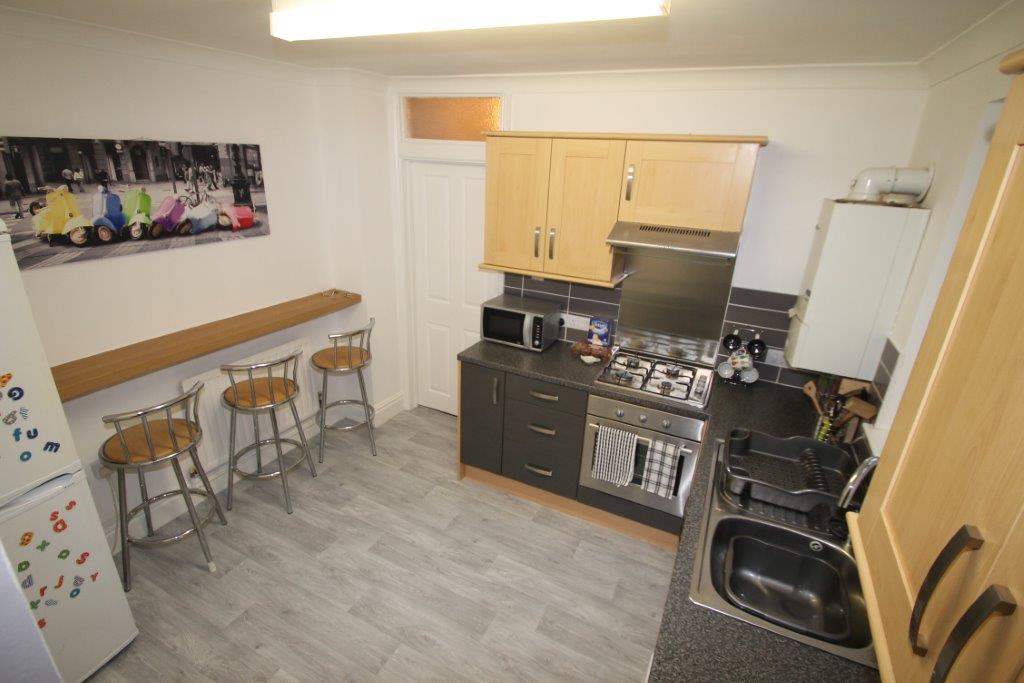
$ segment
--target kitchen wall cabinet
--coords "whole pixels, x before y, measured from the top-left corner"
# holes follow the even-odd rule
[[[505,409],[505,372],[470,364],[462,364],[460,386],[460,456],[463,463],[495,473],[501,473],[502,438]]]
[[[505,132],[487,134],[487,170],[484,254],[482,268],[611,288],[623,279],[623,255],[607,245],[606,238],[617,220],[639,221],[737,232],[741,229],[758,148],[768,142],[762,137]]]
[[[618,216],[619,220],[733,232],[741,232],[747,205],[759,144],[755,143],[691,142],[644,140],[627,141]]]
[[[860,514],[850,517],[858,559],[870,581],[865,591],[884,680],[928,681],[945,643],[972,603],[991,585],[1000,584],[1018,604],[1024,601],[1024,492],[1024,449],[1017,426],[1024,420],[1024,364],[1013,362],[1000,364],[996,378],[988,369],[992,359],[978,350],[991,347],[995,340],[1019,340],[1024,334],[1021,312],[1024,272],[1018,265],[1024,253],[1024,76],[1014,79],[963,229],[876,474]],[[952,667],[949,680],[1011,681],[1024,674],[1024,607],[1009,615],[988,618],[974,635],[963,642],[961,654]],[[942,567],[920,622],[918,649],[912,646],[909,633],[912,612],[932,567]],[[964,524],[974,526],[982,541],[942,562],[942,550]]]

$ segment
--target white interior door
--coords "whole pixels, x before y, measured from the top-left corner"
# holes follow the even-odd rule
[[[415,304],[415,331],[417,402],[422,405],[453,414],[457,412],[456,354],[479,340],[480,303],[502,292],[502,275],[482,271],[477,268],[483,257],[484,167],[478,164],[410,162],[407,167],[407,205],[413,230]]]

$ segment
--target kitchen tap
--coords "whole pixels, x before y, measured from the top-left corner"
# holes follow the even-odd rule
[[[860,463],[844,486],[838,500],[838,505],[839,509],[844,510],[848,509],[852,502],[855,495],[864,483],[868,476],[875,468],[879,459],[877,456],[870,456]]]

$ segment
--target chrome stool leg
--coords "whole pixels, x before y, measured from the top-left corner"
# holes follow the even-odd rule
[[[236,457],[236,411],[232,409],[230,413],[229,459],[227,505],[226,503],[227,510],[231,511],[233,504],[233,493],[235,469]]]
[[[357,369],[357,375],[364,408],[367,430],[369,437],[372,455],[376,457],[377,453],[374,436],[374,429],[372,419],[371,408],[368,399],[362,369]]]
[[[195,447],[189,449],[190,458],[209,496],[222,525],[227,525],[227,521],[218,498],[213,490],[207,475],[203,467]]]
[[[260,434],[258,417],[258,413],[253,413],[252,416],[253,421],[256,447],[255,449],[256,453],[256,470],[257,474],[262,473],[262,461],[260,443],[261,439]]]
[[[126,480],[125,469],[118,467],[117,472],[118,502],[120,525],[119,533],[121,548],[122,581],[125,592],[131,591],[130,561],[130,554],[128,536],[128,513],[126,489]]]
[[[143,502],[148,501],[149,498],[145,478],[144,470],[140,467],[137,471],[138,480],[141,496]],[[145,520],[146,524],[147,536],[154,536],[154,531],[151,512],[148,505],[144,509]]]
[[[177,479],[197,536],[199,541],[210,572],[215,572],[216,568],[203,529],[203,524],[198,515],[190,493],[188,485],[177,458],[172,458],[171,463]]]
[[[284,492],[286,512],[291,515],[293,511],[287,479],[287,469],[285,465],[276,415],[273,408],[269,411],[276,450],[277,450],[280,475]]]
[[[316,477],[317,473],[304,432],[301,421],[293,399],[289,404],[295,423],[298,434],[312,477]]]
[[[328,374],[325,370],[323,374],[322,390],[320,396],[320,408],[319,417],[320,429],[319,456],[319,461],[322,465],[324,461],[324,453],[327,415],[326,414],[327,398]]]

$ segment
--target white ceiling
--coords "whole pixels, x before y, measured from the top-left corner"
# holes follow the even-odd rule
[[[0,0],[0,5],[297,64],[318,67],[351,67],[392,75],[430,75],[689,67],[713,67],[812,64],[917,62],[1002,5],[1007,0],[673,0],[671,17],[585,24],[289,43],[270,37],[268,28],[269,0]]]

